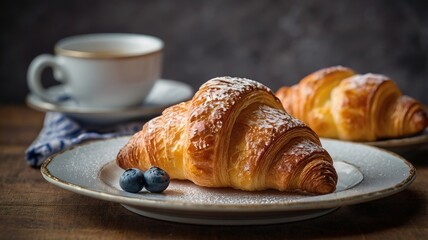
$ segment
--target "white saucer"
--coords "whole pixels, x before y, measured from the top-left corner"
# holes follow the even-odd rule
[[[81,106],[73,100],[69,99],[64,100],[57,103],[51,103],[31,93],[27,97],[26,101],[29,106],[37,110],[48,112],[61,112],[74,119],[84,123],[101,124],[110,124],[132,119],[152,117],[153,116],[158,115],[166,108],[170,106],[189,99],[193,96],[193,91],[192,87],[184,83],[172,80],[160,79],[155,84],[152,90],[142,105],[123,109],[96,108]],[[50,87],[47,92],[58,99],[66,97],[64,86],[60,85]]]

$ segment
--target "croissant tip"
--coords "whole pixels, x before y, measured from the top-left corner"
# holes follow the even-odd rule
[[[428,117],[427,113],[423,110],[416,112],[414,117],[416,125],[421,129],[423,130],[428,127]]]
[[[306,191],[316,194],[326,194],[331,193],[335,191],[338,178],[337,172],[336,171],[330,162],[326,161],[320,161],[309,171],[308,171],[302,183],[302,188]]]
[[[129,160],[130,157],[129,156],[131,153],[131,149],[133,148],[128,147],[124,147],[120,149],[115,159],[116,163],[120,168],[125,169],[132,167],[132,165],[130,161]],[[128,143],[127,145],[129,145]]]
[[[314,194],[320,195],[332,193],[336,190],[336,186],[337,180],[336,175],[329,176],[323,175],[318,178],[312,182],[312,183],[306,191],[307,191]]]
[[[297,192],[309,195],[322,195],[329,194],[335,192],[336,188],[336,182],[332,182],[330,181],[328,182],[324,182],[319,184],[315,186],[313,186],[309,189],[298,189]]]
[[[329,182],[329,183],[324,184],[320,185],[316,188],[316,192],[319,194],[327,194],[332,193],[336,190],[336,186],[333,184]]]
[[[122,168],[123,168],[123,163],[124,161],[123,162],[124,155],[123,157],[124,153],[123,152],[125,148],[122,148],[118,153],[115,160],[117,165]]]

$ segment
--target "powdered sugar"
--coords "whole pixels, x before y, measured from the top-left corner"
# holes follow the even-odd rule
[[[295,156],[302,157],[306,155],[310,155],[315,152],[319,152],[324,151],[322,147],[316,144],[309,140],[305,139],[304,141],[301,141],[294,145],[287,151],[286,150],[285,154],[291,156]]]
[[[250,91],[260,90],[267,91],[273,95],[272,91],[262,84],[255,81],[243,78],[223,77],[219,77],[211,80],[202,85],[192,100],[189,122],[191,125],[189,129],[189,137],[195,149],[202,149],[208,146],[211,146],[210,142],[214,140],[215,136],[225,125],[227,120],[226,118],[230,111],[232,111],[237,102],[243,99]]]
[[[379,85],[384,82],[389,80],[389,78],[383,75],[377,74],[367,73],[369,74],[359,75],[354,75],[353,77],[349,78],[349,80],[352,84],[352,88],[361,88],[368,85]]]
[[[253,125],[258,125],[259,129],[267,130],[271,129],[275,131],[279,131],[279,132],[295,127],[299,126],[301,127],[305,126],[301,121],[291,116],[285,112],[265,105],[259,107],[259,110],[253,113],[255,114],[261,115],[253,120],[258,121]],[[250,118],[249,121],[253,121]]]

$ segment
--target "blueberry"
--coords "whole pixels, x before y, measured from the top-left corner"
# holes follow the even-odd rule
[[[133,168],[129,168],[131,169],[128,169],[121,175],[119,183],[121,188],[126,192],[137,193],[143,189],[145,184],[144,178],[144,174],[139,169]]]
[[[168,174],[163,170],[157,167],[152,167],[145,172],[144,173],[144,178],[146,185],[147,186],[145,186],[147,190],[153,193],[159,193],[165,190],[168,186],[170,182],[170,178]]]

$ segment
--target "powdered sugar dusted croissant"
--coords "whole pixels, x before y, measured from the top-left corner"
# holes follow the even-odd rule
[[[123,168],[136,167],[144,171],[152,166],[162,167],[173,179],[187,179],[200,186],[213,187],[231,187],[248,191],[270,189],[276,189],[282,191],[301,191],[318,194],[330,193],[335,190],[337,175],[330,156],[321,146],[318,136],[307,126],[285,112],[280,102],[268,88],[257,82],[243,78],[220,77],[211,80],[203,84],[192,100],[168,108],[158,117],[146,123],[141,131],[135,134],[120,151],[117,157],[117,164]]]
[[[300,83],[291,87],[281,87],[275,95],[281,100],[286,111],[306,123],[320,136],[355,141],[372,141],[380,139],[401,137],[418,133],[424,130],[428,125],[428,118],[420,103],[409,97],[403,95],[394,82],[385,76],[377,74],[369,74],[359,75],[349,68],[338,66],[319,70],[309,75],[300,81]]]

